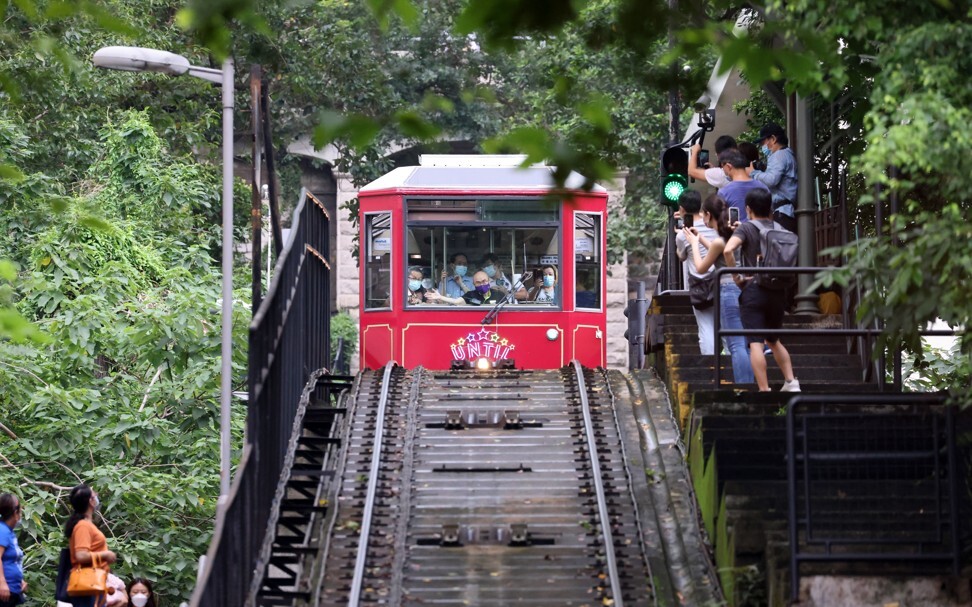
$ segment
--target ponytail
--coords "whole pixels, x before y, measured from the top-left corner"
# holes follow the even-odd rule
[[[720,237],[727,242],[731,238],[733,231],[729,224],[728,212],[729,204],[721,197],[717,194],[712,194],[706,198],[702,204],[702,210],[705,211],[715,218],[717,223],[716,229]]]
[[[65,536],[70,540],[76,524],[85,518],[89,507],[92,494],[91,488],[84,484],[80,484],[72,489],[69,498],[73,511],[65,526]]]

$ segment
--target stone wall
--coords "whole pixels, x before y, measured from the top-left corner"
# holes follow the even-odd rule
[[[627,328],[627,319],[623,314],[628,298],[628,269],[625,255],[624,262],[608,266],[607,292],[605,300],[607,304],[607,364],[609,368],[627,369],[629,357],[629,346],[623,334]],[[626,173],[619,173],[614,181],[602,184],[608,191],[608,217],[623,212],[622,202],[625,194]]]
[[[357,196],[357,188],[354,187],[348,174],[335,172],[336,192],[336,253],[334,259],[334,270],[337,274],[336,288],[337,292],[337,310],[349,313],[357,322],[360,316],[359,271],[357,263],[352,254],[355,238],[358,232],[347,209],[341,208],[345,203]],[[352,375],[359,370],[359,357],[357,353],[349,362]]]

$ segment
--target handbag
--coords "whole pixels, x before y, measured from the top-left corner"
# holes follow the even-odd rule
[[[689,272],[688,278],[689,294],[690,302],[695,309],[702,310],[707,309],[713,305],[715,297],[715,273],[711,270],[705,274],[699,277]]]
[[[70,603],[70,598],[67,592],[68,581],[72,567],[71,566],[70,552],[69,548],[63,548],[60,554],[55,585],[55,600],[61,602]]]
[[[97,596],[105,593],[107,586],[107,571],[99,567],[99,559],[96,554],[92,554],[92,562],[91,566],[83,567],[79,565],[71,570],[68,582],[67,592],[70,597],[74,597]]]

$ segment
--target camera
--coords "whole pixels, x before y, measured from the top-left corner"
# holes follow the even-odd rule
[[[704,149],[700,149],[698,153],[697,163],[697,167],[708,168],[710,160],[709,150]]]
[[[761,160],[754,160],[751,165],[754,170],[762,171],[766,171],[767,166],[765,162]]]

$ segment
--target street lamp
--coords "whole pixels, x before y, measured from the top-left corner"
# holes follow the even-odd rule
[[[224,503],[229,493],[230,481],[232,315],[233,233],[233,156],[234,66],[231,58],[224,59],[222,70],[191,65],[185,57],[166,51],[136,47],[113,46],[103,48],[95,52],[92,60],[94,65],[101,68],[136,72],[155,72],[175,76],[186,74],[222,85],[222,290],[220,429],[220,504]]]

